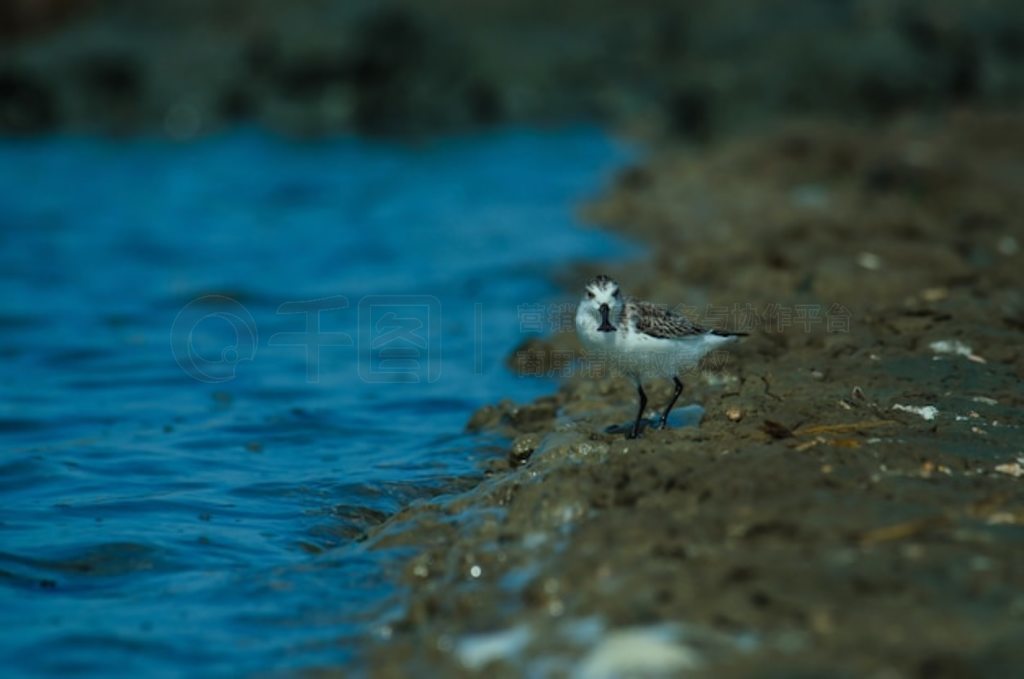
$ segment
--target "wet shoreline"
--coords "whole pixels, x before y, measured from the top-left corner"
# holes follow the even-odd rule
[[[600,259],[617,248],[617,238],[581,229],[570,210],[632,156],[593,126],[540,132],[520,129],[453,138],[419,151],[365,140],[331,140],[304,146],[261,131],[238,131],[184,146],[160,140],[46,139],[0,143],[0,174],[11,189],[0,201],[4,246],[0,253],[0,342],[5,360],[0,369],[0,467],[6,503],[0,526],[0,624],[0,661],[15,674],[41,676],[143,674],[294,672],[317,663],[348,664],[379,609],[393,602],[392,554],[364,551],[358,540],[365,531],[412,502],[476,484],[487,440],[462,431],[467,413],[497,398],[531,399],[550,390],[552,382],[516,379],[499,359],[518,338],[515,306],[525,299],[545,300],[557,289],[537,274],[567,257]],[[538,256],[530,244],[540,237],[557,240],[559,248]]]
[[[895,122],[883,130],[831,125],[797,125],[702,150],[669,149],[623,175],[608,196],[587,209],[588,217],[651,244],[652,259],[608,270],[636,295],[720,317],[716,309],[754,308],[754,334],[731,352],[731,361],[687,376],[682,405],[703,405],[701,426],[649,432],[639,442],[604,433],[605,426],[632,416],[633,387],[619,379],[568,378],[557,393],[526,405],[501,404],[478,411],[469,426],[511,438],[507,460],[490,460],[488,480],[467,494],[408,507],[370,534],[370,546],[413,546],[418,553],[404,569],[408,605],[364,658],[373,675],[392,676],[415,670],[505,676],[583,673],[593,663],[652,671],[643,658],[663,658],[662,670],[729,677],[841,670],[852,676],[1003,675],[1022,661],[1016,641],[1024,631],[1024,437],[1020,415],[1024,360],[1019,341],[1024,322],[1019,183],[1024,132],[1018,116],[964,113]],[[522,346],[542,364],[578,348],[570,332]],[[653,404],[668,398],[668,384],[649,388]]]

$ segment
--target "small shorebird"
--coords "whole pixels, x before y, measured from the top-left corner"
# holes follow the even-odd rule
[[[671,411],[683,390],[683,385],[678,376],[680,371],[696,366],[702,357],[714,349],[746,334],[704,328],[662,306],[622,296],[617,282],[606,276],[599,275],[587,284],[576,314],[576,328],[581,341],[588,350],[606,356],[614,367],[634,380],[639,394],[639,409],[628,438],[638,438],[647,401],[642,382],[656,378],[673,378],[675,391],[658,424],[658,428],[665,428]]]

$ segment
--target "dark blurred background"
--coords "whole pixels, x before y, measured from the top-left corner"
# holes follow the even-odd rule
[[[186,139],[240,122],[252,122],[294,135],[347,133],[421,135],[492,124],[594,119],[642,133],[668,133],[698,140],[795,115],[873,120],[910,110],[927,111],[962,105],[1005,109],[1018,103],[1024,90],[1024,4],[1016,0],[963,1],[951,0],[730,0],[719,2],[580,0],[433,0],[429,2],[358,0],[3,0],[0,7],[0,133],[13,136],[65,130],[128,134],[155,132]]]

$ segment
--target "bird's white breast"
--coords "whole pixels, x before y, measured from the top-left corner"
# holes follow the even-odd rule
[[[578,336],[581,342],[589,352],[607,353],[615,349],[615,337],[619,332],[602,332],[598,330],[600,323],[599,319],[585,308],[581,303],[577,309],[575,321]]]

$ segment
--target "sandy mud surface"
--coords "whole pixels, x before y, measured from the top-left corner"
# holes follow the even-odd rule
[[[651,257],[611,271],[632,294],[683,308],[705,322],[753,333],[723,360],[685,377],[684,406],[704,405],[700,425],[650,432],[637,442],[604,432],[608,425],[629,421],[635,406],[632,385],[618,377],[592,378],[576,365],[558,393],[527,405],[500,404],[476,413],[469,426],[510,436],[507,458],[492,460],[488,480],[468,493],[408,508],[369,536],[377,547],[410,546],[423,550],[405,568],[409,605],[366,656],[376,675],[400,677],[414,670],[512,677],[520,674],[606,676],[598,670],[694,672],[709,676],[1010,676],[1024,657],[1024,442],[1023,421],[1024,239],[1024,122],[1018,117],[961,113],[938,120],[897,122],[884,129],[803,125],[706,149],[668,148],[624,175],[606,198],[588,209],[591,218],[647,242]],[[558,370],[578,348],[570,331],[526,344],[511,361]],[[667,401],[670,386],[649,386],[652,407]],[[582,271],[566,285],[579,286],[592,271]]]

